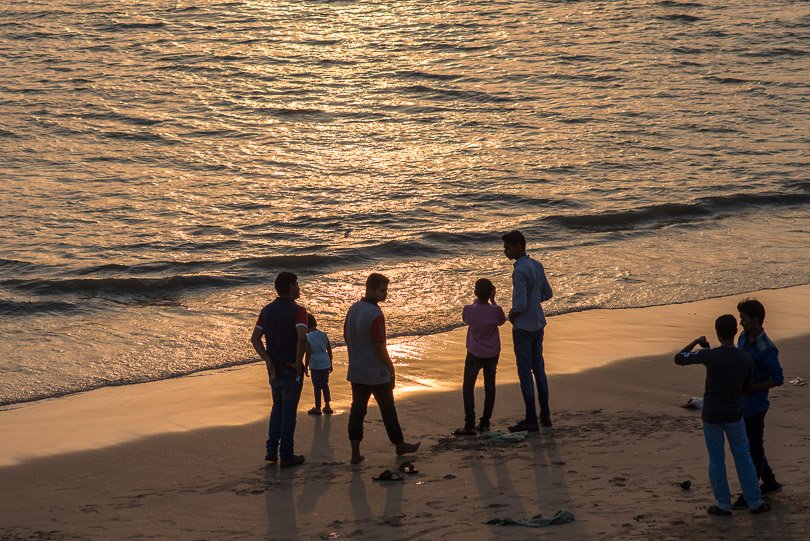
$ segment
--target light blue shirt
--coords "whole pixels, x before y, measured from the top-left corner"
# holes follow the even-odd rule
[[[542,264],[526,255],[517,260],[514,264],[514,269],[512,275],[513,291],[511,312],[518,312],[519,314],[513,323],[513,329],[517,329],[529,331],[536,331],[545,327],[546,320],[541,303],[552,298],[553,293],[544,271]]]
[[[311,353],[309,367],[312,370],[321,370],[331,368],[331,362],[328,353],[327,344],[328,346],[328,338],[325,332],[316,329],[307,333],[307,340],[309,344]]]

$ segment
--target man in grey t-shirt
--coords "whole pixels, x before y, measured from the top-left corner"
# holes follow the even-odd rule
[[[395,445],[397,454],[401,455],[414,452],[419,448],[420,442],[413,444],[405,443],[394,402],[395,369],[387,350],[384,315],[378,304],[387,298],[389,279],[379,273],[373,273],[367,278],[365,296],[349,308],[344,324],[344,337],[347,347],[349,360],[347,377],[352,389],[352,403],[350,412],[348,429],[352,450],[351,464],[357,464],[365,458],[360,454],[360,443],[363,438],[363,424],[369,400],[372,394],[377,402],[390,442]]]

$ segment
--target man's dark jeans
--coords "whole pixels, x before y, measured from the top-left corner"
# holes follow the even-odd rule
[[[462,393],[465,413],[465,428],[475,428],[475,413],[474,390],[479,371],[483,369],[484,385],[484,407],[481,421],[489,421],[493,411],[496,393],[496,387],[495,382],[497,365],[499,356],[480,358],[468,352],[465,362]]]
[[[536,331],[528,331],[520,329],[513,329],[513,339],[518,375],[526,410],[525,417],[525,423],[537,423],[538,419],[535,401],[535,384],[536,384],[540,407],[540,414],[542,418],[550,417],[548,382],[545,370],[543,354],[543,346],[544,328]]]
[[[766,486],[773,486],[777,484],[775,476],[767,461],[764,449],[764,421],[767,411],[744,418],[746,431],[749,442],[750,452],[758,477]]]
[[[363,441],[363,424],[367,411],[369,399],[373,395],[378,406],[390,441],[394,445],[405,442],[398,419],[396,408],[394,403],[393,384],[391,382],[377,385],[369,385],[352,383],[352,403],[350,411],[348,431],[350,440]]]
[[[271,384],[273,405],[270,416],[268,432],[268,439],[266,445],[267,453],[271,455],[280,455],[281,461],[292,460],[294,453],[294,434],[297,416],[297,410],[302,388],[302,380],[288,376],[275,378]]]

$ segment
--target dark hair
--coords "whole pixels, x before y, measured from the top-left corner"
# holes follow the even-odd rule
[[[715,329],[717,334],[720,339],[732,339],[736,336],[738,328],[736,318],[730,314],[726,314],[718,317],[715,322]]]
[[[520,245],[525,249],[526,245],[526,241],[524,236],[521,232],[517,230],[513,230],[503,235],[501,238],[504,244],[509,245]]]
[[[366,289],[375,289],[381,286],[390,284],[390,279],[379,273],[373,273],[368,276],[366,283]]]
[[[279,295],[286,295],[290,294],[291,285],[297,283],[297,275],[291,272],[284,271],[277,276],[275,280],[275,289]]]
[[[750,299],[748,298],[738,303],[737,308],[738,311],[747,315],[752,318],[755,318],[759,320],[760,325],[762,325],[765,319],[765,309],[761,302],[755,299]]]
[[[308,327],[317,327],[317,321],[314,315],[310,314],[308,314]]]
[[[489,279],[483,278],[476,281],[474,290],[477,298],[482,301],[487,301],[491,296],[494,289],[493,283]]]

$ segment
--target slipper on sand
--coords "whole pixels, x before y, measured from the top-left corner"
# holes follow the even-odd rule
[[[418,473],[418,470],[412,462],[408,460],[399,465],[399,471],[403,473],[410,474],[414,474]]]
[[[373,480],[380,481],[401,481],[405,478],[399,473],[388,469],[385,470],[377,476],[372,478]]]

